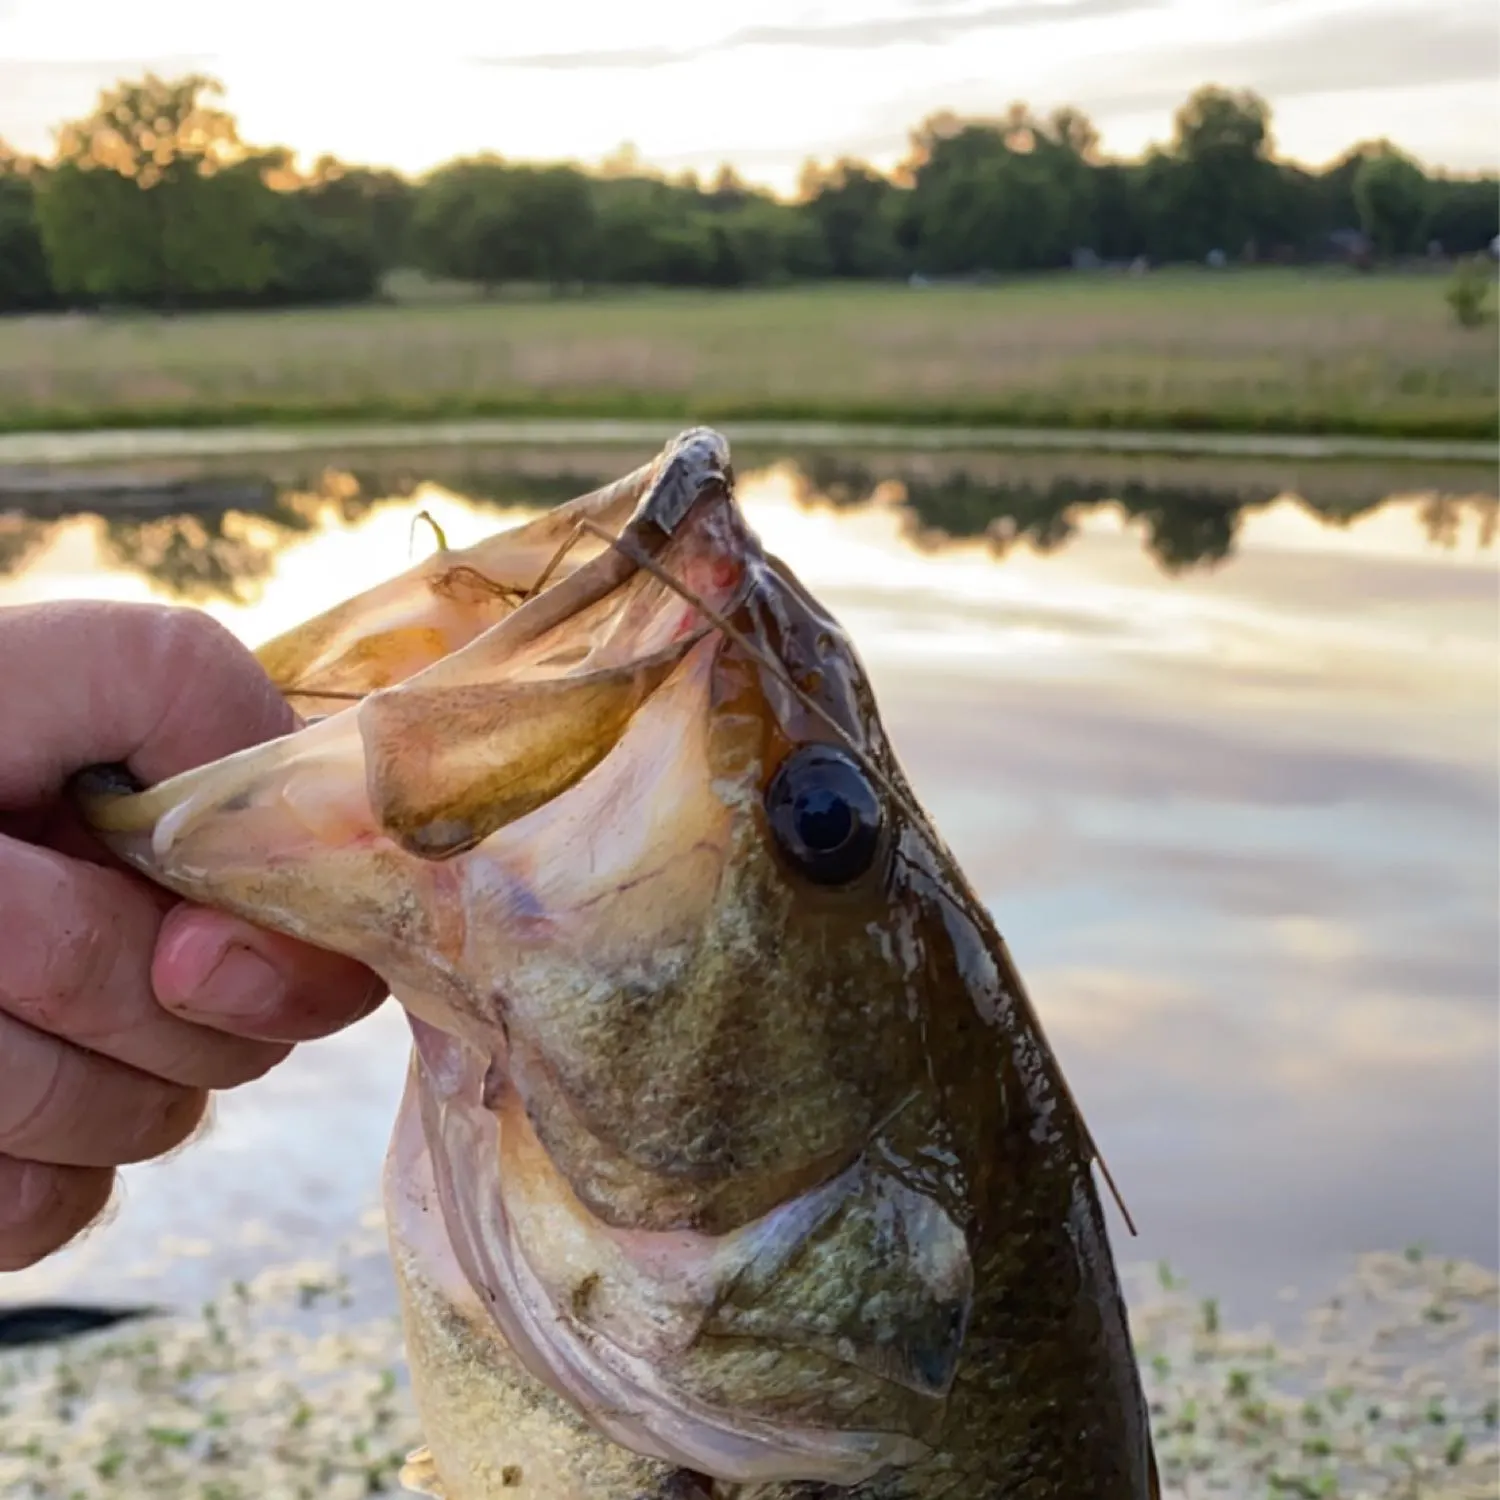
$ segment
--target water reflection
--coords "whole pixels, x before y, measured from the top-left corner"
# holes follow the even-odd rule
[[[33,559],[47,541],[52,528],[49,523],[18,512],[0,512],[0,577],[17,573]]]
[[[1021,542],[1042,553],[1058,550],[1076,536],[1083,515],[1111,506],[1140,527],[1144,547],[1169,574],[1217,563],[1231,555],[1242,518],[1283,498],[1294,498],[1327,524],[1344,525],[1379,508],[1392,497],[1385,488],[1372,487],[1361,494],[1338,489],[1321,496],[1315,477],[1303,493],[1266,488],[1263,478],[1235,484],[1179,483],[1161,479],[1088,477],[1069,474],[1011,480],[962,468],[927,477],[918,472],[891,481],[876,468],[820,455],[801,464],[799,489],[808,500],[826,498],[837,504],[865,504],[883,492],[909,512],[916,540],[984,537],[999,557]],[[1494,544],[1499,507],[1495,494],[1430,491],[1420,496],[1422,521],[1433,543],[1455,546],[1468,515],[1477,518],[1476,545],[1487,549]]]
[[[1500,889],[1497,741],[1495,497],[1479,483],[1436,486],[1373,471],[1211,473],[1184,465],[1054,473],[1017,461],[957,468],[925,459],[868,468],[742,460],[742,493],[752,524],[847,626],[870,669],[887,724],[917,791],[1004,928],[1145,1237],[1120,1247],[1125,1259],[1163,1256],[1252,1314],[1272,1309],[1278,1284],[1331,1278],[1348,1252],[1420,1241],[1495,1264],[1497,1245],[1497,1013]],[[135,515],[126,534],[93,519],[16,522],[0,539],[30,559],[0,590],[0,601],[222,588],[210,609],[246,640],[260,641],[407,564],[415,513],[430,508],[455,545],[468,545],[531,506],[578,492],[633,462],[617,453],[573,461],[547,485],[543,460],[493,465],[462,456],[280,476],[274,512],[229,522]],[[127,1212],[47,1272],[85,1271],[99,1296],[143,1236],[212,1237],[220,1224],[266,1218],[300,1243],[335,1239],[373,1188],[404,1065],[400,1016],[386,1013],[223,1100],[218,1131],[173,1162],[132,1173]]]
[[[1169,574],[1213,567],[1232,555],[1244,518],[1291,499],[1329,526],[1345,526],[1397,499],[1378,475],[1302,474],[1289,489],[1262,472],[1176,479],[1176,471],[1122,473],[1060,472],[1025,462],[894,460],[877,467],[836,455],[819,454],[781,464],[800,502],[846,507],[880,503],[900,513],[909,539],[923,547],[978,538],[999,558],[1021,545],[1045,555],[1071,544],[1087,517],[1111,510],[1129,522],[1148,554]],[[409,460],[379,467],[329,468],[267,488],[265,503],[252,510],[208,501],[181,509],[178,486],[165,484],[154,507],[146,490],[133,490],[125,512],[104,492],[97,497],[101,556],[105,563],[147,577],[168,597],[192,603],[252,601],[286,546],[328,524],[353,522],[380,505],[403,502],[429,485],[429,471],[416,470]],[[442,488],[474,506],[498,510],[552,506],[619,474],[620,460],[605,454],[569,467],[446,459]],[[1475,548],[1493,548],[1500,510],[1496,495],[1477,487],[1471,491],[1431,488],[1406,493],[1433,545],[1454,548],[1471,532]],[[49,495],[41,517],[13,494],[13,509],[0,512],[0,577],[20,572],[57,533],[68,511]],[[90,515],[90,489],[74,486],[74,513]]]

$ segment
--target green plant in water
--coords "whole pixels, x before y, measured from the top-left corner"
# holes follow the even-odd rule
[[[1492,271],[1484,258],[1476,256],[1459,261],[1445,291],[1445,297],[1457,322],[1464,327],[1473,328],[1481,326],[1489,319],[1488,302],[1493,280]]]

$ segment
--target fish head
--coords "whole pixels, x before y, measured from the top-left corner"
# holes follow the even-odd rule
[[[867,677],[846,634],[778,559],[765,554],[738,507],[722,442],[690,433],[625,511],[580,534],[582,556],[524,597],[549,558],[534,538],[422,568],[428,602],[405,579],[261,650],[285,691],[323,708],[360,696],[307,728],[101,809],[100,822],[123,855],[177,891],[369,962],[427,1022],[462,1038],[518,1083],[552,1153],[590,1206],[613,1221],[717,1230],[742,1222],[849,1163],[914,1086],[918,1016],[919,917],[907,892],[912,846],[923,839],[880,725]],[[455,579],[472,594],[471,618],[455,620]],[[547,534],[560,545],[567,523],[553,519]]]
[[[97,776],[84,791],[91,817],[120,855],[172,890],[363,960],[383,976],[414,1019],[410,1161],[425,1152],[455,1258],[525,1366],[624,1445],[730,1480],[858,1482],[885,1465],[916,1465],[940,1451],[952,1399],[990,1411],[1001,1336],[975,1309],[1030,1271],[1008,1236],[1040,1195],[1068,1277],[1058,1303],[1115,1296],[1112,1269],[1083,1252],[1099,1238],[1087,1139],[993,931],[910,789],[883,730],[865,667],[836,620],[756,538],[739,509],[723,440],[698,430],[605,500],[546,519],[553,555],[521,529],[388,587],[379,611],[352,604],[267,653],[284,691],[336,707],[344,690],[364,696],[300,731],[128,797]],[[457,619],[439,582],[460,568],[506,586]],[[450,614],[428,637],[434,597]],[[372,647],[372,621],[397,635]]]

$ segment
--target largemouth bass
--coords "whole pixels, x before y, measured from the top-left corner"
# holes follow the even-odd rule
[[[387,1215],[415,1395],[428,1442],[406,1479],[456,1500],[1151,1500],[1158,1492],[1148,1418],[1093,1172],[1094,1147],[997,931],[913,795],[884,732],[866,674],[840,625],[754,537],[736,503],[727,444],[700,428],[628,478],[467,550],[434,557],[261,648],[261,661],[310,723],[296,733],[142,790],[106,769],[83,777],[79,795],[101,835],[138,870],[178,893],[365,961],[411,1015],[414,1051],[384,1175]]]

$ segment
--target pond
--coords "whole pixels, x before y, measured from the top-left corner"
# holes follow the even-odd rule
[[[1322,1289],[1361,1251],[1420,1244],[1496,1266],[1500,1169],[1496,994],[1500,927],[1496,493],[1491,471],[1009,455],[784,453],[739,452],[742,502],[764,539],[844,621],[863,655],[912,782],[1007,937],[1141,1233],[1133,1242],[1113,1220],[1121,1260],[1165,1260],[1244,1317],[1274,1317],[1282,1288]],[[432,540],[413,520],[425,509],[459,546],[635,465],[644,452],[468,449],[206,460],[25,482],[13,472],[0,508],[0,605],[79,596],[182,600],[204,606],[252,644],[403,567]],[[406,1056],[401,1016],[392,1006],[345,1036],[307,1048],[266,1081],[221,1099],[214,1130],[172,1161],[132,1170],[117,1214],[79,1246],[5,1287],[6,1299],[52,1293],[187,1303],[280,1250],[316,1250],[352,1230],[371,1204]]]

